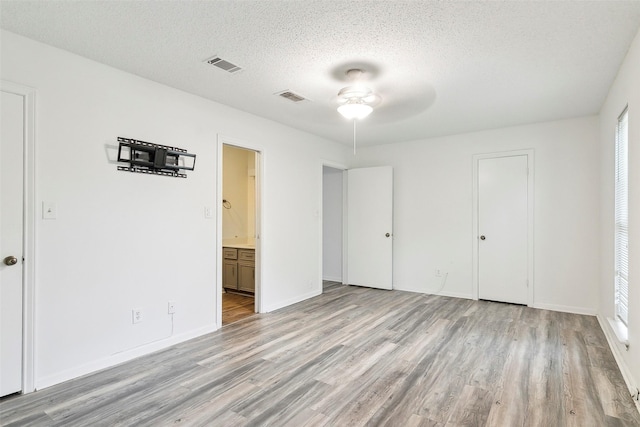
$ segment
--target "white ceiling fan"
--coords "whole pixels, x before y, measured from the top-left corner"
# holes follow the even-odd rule
[[[376,94],[369,88],[365,86],[361,82],[364,71],[357,68],[347,70],[346,74],[348,79],[353,81],[355,84],[343,88],[339,91],[337,99],[339,105],[338,112],[348,119],[361,119],[366,117],[373,111],[373,107],[377,105],[381,100],[380,96]]]
[[[338,106],[337,111],[346,118],[353,121],[354,131],[354,155],[356,151],[356,120],[365,118],[372,112],[374,107],[380,103],[381,97],[370,89],[362,84],[361,80],[364,73],[362,69],[355,68],[347,70],[346,74],[348,79],[354,81],[353,85],[342,88],[339,92],[337,98]]]

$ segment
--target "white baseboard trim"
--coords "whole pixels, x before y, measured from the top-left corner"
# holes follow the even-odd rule
[[[620,342],[615,332],[612,328],[608,320],[600,315],[596,315],[601,328],[602,329],[616,361],[619,367],[625,381],[630,390],[636,390],[633,386],[633,382],[630,371],[627,366],[622,355],[622,352],[625,348],[624,344]]]
[[[425,294],[430,295],[444,296],[449,297],[467,299],[473,299],[472,295],[467,293],[453,292],[441,291],[436,293],[430,292],[427,290],[422,289],[418,290],[419,289],[406,288],[399,286],[399,287],[394,285],[393,290],[403,291],[410,292]]]
[[[322,289],[318,289],[320,290],[315,290],[311,292],[294,297],[287,300],[281,301],[269,306],[267,306],[265,312],[271,312],[279,309],[308,299],[322,294]]]
[[[604,317],[598,313],[597,318],[601,328],[602,329],[622,375],[630,394],[635,394],[640,386],[640,379],[634,379],[632,374],[628,366],[625,362],[623,355],[623,351],[626,351],[626,347],[624,343],[622,343],[616,334],[607,318]],[[640,402],[634,400],[637,409],[640,413]]]
[[[439,292],[431,295],[443,296],[456,298],[467,299],[473,299],[472,295],[470,294],[465,293],[451,292],[441,291]]]
[[[595,309],[582,307],[559,305],[554,304],[538,303],[534,303],[533,308],[562,312],[577,314],[586,315],[596,315],[597,311]]]
[[[338,282],[342,283],[342,277],[340,276],[324,276],[323,279],[325,281],[331,281]]]
[[[36,380],[36,390],[40,390],[57,384],[108,368],[171,346],[215,331],[219,329],[218,324],[207,325],[207,326],[152,342],[144,345],[120,352],[111,355],[85,364],[80,366],[50,375],[44,377]]]

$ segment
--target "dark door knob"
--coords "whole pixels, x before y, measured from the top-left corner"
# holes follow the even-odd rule
[[[483,235],[481,235],[480,238],[481,240],[485,240],[487,238]]]

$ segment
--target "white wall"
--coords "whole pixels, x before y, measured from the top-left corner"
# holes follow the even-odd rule
[[[319,252],[322,177],[317,168],[321,158],[344,164],[346,151],[340,145],[102,65],[2,30],[2,79],[36,88],[36,199],[57,203],[58,219],[43,221],[37,212],[36,237],[36,387],[50,385],[216,329],[216,220],[204,218],[204,206],[215,207],[217,135],[221,134],[260,145],[263,156],[262,278],[264,307],[272,310],[321,292]],[[196,169],[183,179],[129,173],[116,170],[115,156],[118,136],[177,146],[197,155]],[[134,325],[131,321],[132,308],[144,308],[144,322]],[[169,300],[177,302],[173,326],[166,307]]]
[[[475,240],[472,234],[472,155],[530,148],[535,150],[534,306],[583,313],[595,313],[598,306],[597,278],[599,274],[598,196],[599,174],[597,117],[581,118],[494,130],[360,149],[355,161],[361,166],[386,165],[394,166],[394,289],[472,298],[472,250]],[[447,274],[444,286],[440,277],[435,277],[436,268]]]
[[[343,218],[343,170],[335,169],[324,165],[323,170],[323,243],[323,279],[342,282],[343,232],[342,226]]]
[[[640,318],[640,128],[640,31],[635,38],[612,86],[600,113],[601,205],[601,274],[599,278],[599,316],[603,327],[609,338],[622,370],[633,389],[640,386]],[[628,352],[615,338],[606,318],[614,318],[614,156],[614,150],[617,119],[627,104],[629,108],[629,222],[630,229],[629,266],[629,313],[628,336],[630,346]]]

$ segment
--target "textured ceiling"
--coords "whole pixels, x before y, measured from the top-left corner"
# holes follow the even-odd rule
[[[351,143],[352,126],[336,112],[335,95],[347,82],[343,72],[358,65],[367,71],[368,85],[383,98],[378,107],[358,126],[358,145],[387,143],[593,114],[597,114],[640,23],[640,1],[545,2],[367,1],[28,1],[0,1],[2,28],[135,74],[324,137],[347,144]],[[215,54],[242,67],[244,71],[232,75],[202,62]],[[273,94],[288,89],[312,100],[295,104]]]

